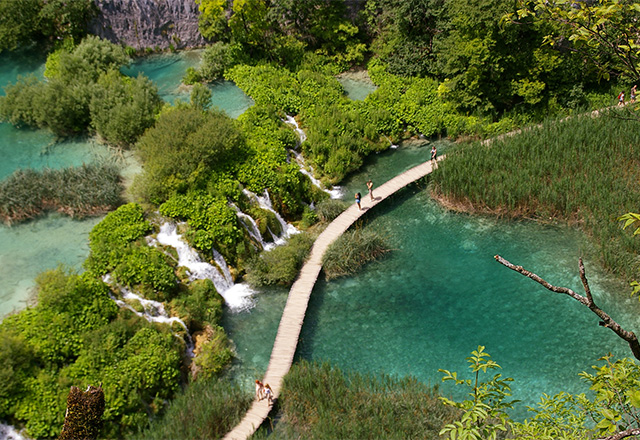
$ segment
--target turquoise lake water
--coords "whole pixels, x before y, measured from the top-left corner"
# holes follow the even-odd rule
[[[578,373],[588,368],[609,351],[622,356],[628,355],[626,346],[608,330],[597,326],[597,318],[570,298],[553,293],[494,262],[495,253],[533,270],[551,282],[582,291],[577,274],[577,257],[586,254],[587,273],[597,300],[616,319],[631,330],[638,331],[638,301],[625,298],[628,287],[607,276],[589,256],[591,251],[579,232],[563,227],[543,226],[527,222],[509,222],[449,213],[429,199],[425,184],[416,184],[392,197],[364,217],[365,225],[385,232],[393,251],[384,260],[371,264],[354,277],[327,282],[320,280],[313,293],[297,357],[330,361],[344,369],[402,375],[411,374],[430,384],[440,383],[439,367],[460,372],[463,377],[467,369],[465,358],[479,345],[485,345],[495,360],[503,366],[503,375],[514,377],[514,396],[528,404],[537,401],[541,392],[583,391]],[[0,317],[17,307],[21,309],[37,274],[62,262],[77,269],[87,255],[87,233],[99,219],[77,222],[53,214],[40,220],[8,228],[0,225]],[[238,358],[233,370],[246,383],[264,374],[288,290],[265,289],[256,295],[256,306],[250,311],[225,315],[225,325],[236,345]],[[108,151],[83,139],[54,144],[52,137],[43,131],[17,130],[7,124],[0,124],[0,179],[21,167],[61,167],[104,158]],[[371,157],[363,170],[344,181],[345,199],[351,202],[354,191],[366,192],[365,182],[370,178],[377,185],[429,158],[430,143],[413,142]],[[188,90],[178,86],[185,69],[198,63],[197,53],[158,55],[137,61],[126,73],[133,75],[142,70],[156,82],[163,97],[170,102],[188,98]],[[18,74],[35,72],[41,76],[43,59],[4,55],[0,55],[0,86],[15,80]],[[236,118],[252,101],[229,82],[213,85],[213,102]],[[369,91],[358,89],[359,85],[343,83],[349,97],[362,100]],[[439,143],[439,152],[446,153],[447,143]]]
[[[585,392],[578,374],[596,363],[598,358],[610,352],[620,356],[631,356],[627,346],[610,331],[598,326],[598,318],[574,300],[551,292],[495,262],[493,256],[497,254],[534,271],[550,282],[583,292],[577,270],[579,255],[589,255],[590,249],[580,232],[561,226],[544,226],[529,222],[510,222],[451,213],[441,208],[429,197],[425,184],[416,184],[387,200],[364,218],[365,227],[382,230],[393,250],[387,257],[366,267],[357,276],[328,282],[320,280],[313,290],[296,357],[322,361],[326,360],[346,370],[375,373],[380,372],[401,376],[412,375],[429,384],[441,384],[440,368],[459,372],[461,378],[468,378],[466,357],[481,344],[504,369],[499,372],[515,379],[512,386],[514,398],[523,400],[514,413],[522,417],[527,406],[536,403],[543,392],[553,394],[560,391]],[[237,346],[243,364],[236,367],[246,383],[264,373],[287,293],[285,289],[259,294],[255,310],[227,317],[227,325]],[[380,184],[428,157],[431,145],[418,142],[372,157],[364,168],[345,183],[345,199],[351,202],[351,195],[357,191],[365,193],[368,177]],[[598,303],[630,330],[640,329],[638,301],[627,298],[628,287],[605,274],[592,259],[585,257],[587,274]],[[447,393],[457,393],[446,384],[441,388]],[[447,146],[443,142],[438,149],[446,153]]]
[[[78,221],[57,215],[49,215],[35,221],[10,227],[0,225],[0,318],[13,311],[23,309],[35,285],[34,279],[39,273],[56,267],[60,264],[78,270],[89,252],[87,239],[90,231],[100,218]],[[54,136],[43,130],[17,129],[6,123],[0,123],[0,179],[6,178],[18,168],[58,168],[105,160],[112,160],[112,154],[109,149],[86,138],[79,138],[56,142]],[[155,81],[162,97],[170,102],[180,99],[188,100],[188,90],[182,90],[179,85],[187,67],[196,65],[199,60],[199,52],[187,52],[178,54],[155,55],[135,62],[125,72],[132,75],[142,72]],[[8,83],[15,83],[19,75],[33,74],[41,78],[44,70],[44,56],[28,55],[3,52],[0,56],[0,86],[4,88]],[[253,103],[234,83],[223,82],[212,86],[212,104],[222,109],[235,118]]]

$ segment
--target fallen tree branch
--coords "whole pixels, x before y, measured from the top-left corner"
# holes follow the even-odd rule
[[[625,330],[605,312],[596,305],[593,299],[588,283],[582,258],[579,259],[579,269],[580,277],[587,296],[580,295],[571,289],[564,287],[555,286],[549,283],[536,274],[529,271],[520,266],[516,266],[497,254],[494,258],[501,264],[535,281],[551,291],[568,295],[581,303],[587,307],[601,319],[599,325],[611,329],[614,333],[627,342],[635,358],[640,360],[640,343],[634,332]],[[613,440],[625,437],[609,437]]]
[[[619,432],[615,434],[601,439],[602,440],[620,440],[628,437],[640,435],[640,429],[638,428],[631,428],[633,429],[628,429],[624,431]]]

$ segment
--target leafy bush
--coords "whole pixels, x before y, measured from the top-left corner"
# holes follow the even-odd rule
[[[195,280],[189,284],[188,290],[170,301],[169,307],[174,315],[178,316],[185,322],[191,333],[202,330],[208,325],[213,326],[218,324],[222,316],[222,310],[224,301],[220,294],[216,291],[212,281],[208,279],[202,280]]]
[[[364,265],[369,262],[374,261],[380,258],[390,251],[387,246],[384,239],[379,232],[366,228],[357,227],[356,229],[348,231],[343,234],[333,243],[329,247],[323,257],[323,269],[327,279],[331,279],[343,276],[353,275]]]
[[[268,251],[263,252],[248,263],[247,272],[247,281],[250,285],[257,286],[273,285],[277,284],[282,285],[291,285],[297,276],[300,269],[310,251],[314,241],[314,237],[305,232],[291,236],[286,244],[274,248]]]
[[[196,336],[196,344],[194,364],[192,368],[193,376],[198,379],[208,379],[219,375],[227,367],[233,356],[229,341],[223,328],[219,326],[207,326],[203,332]]]
[[[205,189],[213,171],[224,171],[232,162],[241,161],[245,154],[244,141],[233,120],[221,112],[213,111],[204,112],[190,107],[175,107],[161,114],[155,126],[150,129],[140,138],[137,147],[144,163],[144,172],[135,179],[136,192],[142,198],[155,204],[160,204],[168,199],[175,192],[183,193],[190,189]]]
[[[120,262],[130,244],[142,238],[151,231],[151,225],[144,217],[144,212],[140,205],[131,203],[120,207],[115,211],[109,214],[93,228],[89,235],[90,254],[84,264],[87,269],[98,275],[103,275],[114,269]]]
[[[114,267],[112,274],[115,282],[142,291],[147,299],[166,301],[176,288],[177,284],[177,279],[173,267],[169,265],[168,257],[156,248],[152,248],[145,245],[129,246],[123,257],[121,262]]]

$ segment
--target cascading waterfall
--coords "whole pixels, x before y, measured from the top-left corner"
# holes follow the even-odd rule
[[[214,249],[212,250],[214,260],[218,266],[217,268],[201,259],[197,252],[188,245],[177,232],[177,225],[167,222],[160,226],[160,231],[157,235],[157,241],[161,244],[174,247],[178,254],[178,265],[186,267],[189,272],[189,277],[191,280],[200,279],[210,279],[213,283],[217,291],[221,294],[229,308],[236,311],[244,310],[250,308],[253,304],[251,297],[254,293],[245,283],[234,284],[227,264],[223,257]]]
[[[134,300],[139,302],[144,311],[140,313],[126,302],[113,296],[112,298],[120,308],[126,308],[137,315],[146,319],[150,322],[156,322],[171,325],[175,322],[183,327],[186,335],[187,354],[191,359],[194,355],[194,344],[186,324],[179,317],[170,317],[165,310],[163,303],[156,301],[146,299],[138,295],[124,287],[120,287],[121,295],[124,300]],[[108,274],[102,279],[107,283],[111,280]]]
[[[309,177],[313,185],[328,193],[332,199],[338,199],[343,196],[343,192],[340,186],[335,186],[330,190],[326,189],[319,180],[313,177],[313,170],[311,166],[307,166],[301,153],[295,150],[289,150],[293,155],[300,169],[301,173]],[[286,115],[286,118],[282,121],[288,124],[293,125],[294,131],[298,134],[299,140],[296,146],[297,149],[306,139],[306,135],[303,130],[299,128],[297,121],[291,115]],[[308,167],[311,171],[306,170]]]
[[[279,237],[273,236],[275,245],[280,245],[285,243],[287,238],[300,232],[297,228],[291,224],[287,223],[273,207],[267,190],[265,189],[263,196],[260,196],[246,189],[242,189],[244,194],[251,199],[257,201],[260,207],[273,213],[280,224],[281,225],[282,233]]]
[[[27,437],[22,436],[13,426],[2,423],[0,423],[0,440],[27,440]]]
[[[276,245],[272,243],[265,242],[260,232],[257,224],[253,218],[249,215],[241,211],[234,203],[230,203],[230,205],[236,212],[236,214],[240,220],[241,223],[245,228],[249,234],[254,240],[260,244],[261,248],[265,250],[269,250]]]

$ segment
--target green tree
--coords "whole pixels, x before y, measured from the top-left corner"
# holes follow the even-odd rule
[[[38,16],[41,6],[41,0],[16,0],[14,1],[6,1],[0,2],[0,51],[5,50],[14,50],[20,45],[29,42],[37,35],[38,21]]]
[[[211,100],[212,94],[211,90],[207,87],[199,83],[194,85],[190,95],[190,99],[192,107],[204,111],[208,110],[211,106]]]
[[[102,138],[112,145],[124,147],[131,145],[150,127],[155,123],[155,117],[160,110],[163,102],[159,95],[155,84],[145,76],[140,75],[136,78],[130,78],[123,76],[118,70],[110,70],[99,77],[93,92],[89,106],[91,125]]]
[[[195,0],[200,12],[199,19],[199,30],[203,37],[210,39],[224,38],[227,30],[226,10],[228,6],[228,0]]]
[[[204,188],[214,170],[222,171],[231,161],[243,157],[244,147],[243,137],[231,119],[221,112],[211,110],[205,113],[197,109],[189,107],[178,107],[161,114],[155,126],[150,129],[140,138],[137,147],[144,163],[144,172],[136,178],[138,194],[146,200],[159,204],[165,201],[174,192],[184,192],[189,188]]]
[[[533,17],[537,20],[553,22],[555,25],[546,36],[546,41],[558,49],[578,52],[590,63],[598,67],[602,77],[621,76],[636,82],[640,77],[638,66],[640,44],[637,37],[640,32],[638,23],[640,18],[640,4],[634,1],[616,0],[580,1],[561,0],[552,2],[540,0],[519,1],[519,8],[513,16],[518,18]]]
[[[457,407],[463,411],[461,419],[445,426],[440,432],[452,440],[496,440],[500,432],[507,432],[510,422],[506,409],[512,408],[515,401],[504,400],[512,394],[509,383],[514,380],[510,378],[502,378],[501,374],[495,374],[492,379],[485,381],[480,381],[480,373],[501,368],[484,349],[484,346],[478,346],[467,359],[473,378],[469,379],[458,379],[457,373],[442,369],[438,370],[444,374],[443,381],[452,381],[457,385],[461,385],[469,390],[469,398],[459,403],[444,397],[439,398],[447,405]]]
[[[374,40],[372,44],[374,51],[388,66],[390,73],[406,76],[423,76],[436,74],[435,57],[433,44],[435,36],[442,31],[443,24],[441,16],[444,8],[444,0],[377,0],[367,2],[365,11]]]

